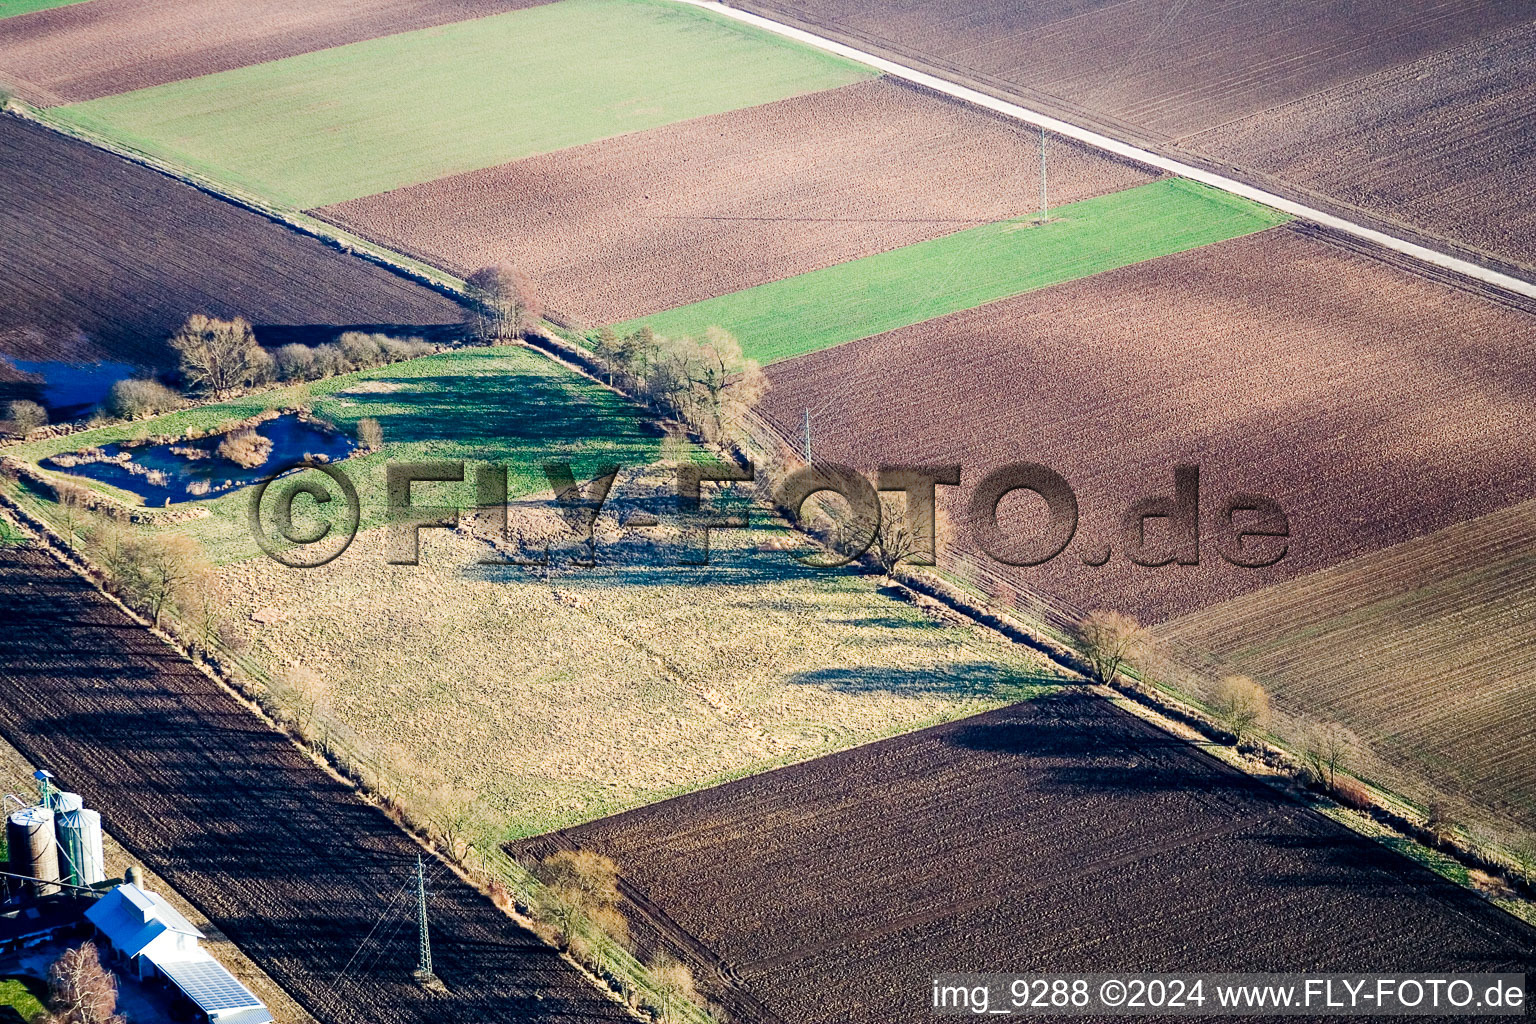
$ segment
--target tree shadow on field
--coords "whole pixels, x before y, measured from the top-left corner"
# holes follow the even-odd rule
[[[1255,869],[1262,869],[1262,881],[1267,886],[1306,888],[1324,885],[1357,893],[1372,892],[1399,897],[1404,890],[1421,891],[1431,878],[1428,869],[1389,849],[1338,826],[1336,830],[1329,824],[1298,815],[1289,819],[1284,830],[1251,837],[1253,842],[1275,852],[1255,863]]]
[[[1060,686],[1068,680],[1048,671],[1021,671],[990,661],[970,661],[936,668],[911,668],[888,666],[874,666],[854,668],[825,668],[793,674],[787,681],[792,685],[816,687],[849,694],[887,693],[903,697],[985,698],[989,697],[1025,699],[1035,695],[1036,688]]]
[[[461,373],[417,376],[394,375],[369,378],[369,382],[396,386],[397,390],[384,392],[347,391],[348,408],[338,411],[340,420],[353,422],[364,417],[378,418],[388,442],[454,442],[483,448],[485,457],[513,461],[513,471],[535,471],[545,460],[561,460],[576,452],[600,452],[575,461],[607,461],[634,466],[649,463],[657,439],[642,429],[638,411],[607,395],[579,393],[561,385],[558,378],[506,372],[500,368],[477,371],[470,357],[461,356]]]
[[[292,343],[313,346],[336,342],[343,333],[356,332],[386,335],[397,339],[418,338],[435,344],[450,344],[465,338],[465,326],[461,323],[431,324],[393,324],[389,323],[347,324],[314,323],[310,324],[279,324],[257,323],[252,328],[259,343],[264,347],[273,348]]]
[[[644,545],[636,543],[620,556],[599,548],[599,564],[587,568],[573,563],[580,549],[551,547],[549,568],[511,565],[471,565],[461,571],[465,577],[493,582],[543,582],[570,591],[677,587],[702,589],[719,588],[742,592],[743,598],[732,603],[749,609],[757,599],[750,590],[806,578],[807,570],[790,562],[784,553],[757,554],[729,562],[713,556],[709,565],[678,565],[677,559],[685,550],[675,545]],[[844,577],[859,576],[857,570],[823,570]],[[892,617],[888,624],[911,628],[913,624]],[[635,559],[631,562],[620,561],[626,555]],[[847,620],[846,624],[857,625],[859,620]]]
[[[1235,794],[1271,802],[1278,798],[1267,787],[1198,754],[1186,741],[1157,730],[1095,696],[1073,693],[1048,696],[955,725],[949,740],[965,748],[1028,759],[1031,770],[1057,789],[1089,796],[1106,793],[1121,795],[1177,792]]]

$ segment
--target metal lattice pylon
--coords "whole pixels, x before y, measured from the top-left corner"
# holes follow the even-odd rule
[[[426,897],[426,882],[422,857],[418,853],[417,876],[417,903],[419,930],[419,960],[416,975],[419,980],[425,981],[434,979],[428,927]]]

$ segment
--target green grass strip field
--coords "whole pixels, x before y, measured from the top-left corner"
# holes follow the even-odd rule
[[[1044,226],[1025,218],[986,225],[645,317],[616,327],[623,332],[646,323],[662,336],[696,335],[713,325],[736,334],[749,356],[768,364],[1064,282],[1266,229],[1290,219],[1276,211],[1184,179],[1170,178],[1058,208]]]
[[[84,2],[84,0],[0,0],[0,20],[37,11]]]
[[[630,132],[851,83],[874,74],[865,68],[687,6],[650,0],[566,0],[500,15],[389,36],[52,110],[52,115],[295,209],[313,208]]]

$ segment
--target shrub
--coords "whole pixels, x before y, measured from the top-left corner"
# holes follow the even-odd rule
[[[38,403],[26,400],[17,400],[9,403],[7,407],[7,417],[14,432],[24,435],[47,424],[48,420],[45,409]]]
[[[144,379],[131,379],[115,382],[105,403],[108,412],[115,417],[130,420],[156,415],[175,409],[180,403],[175,393],[156,381]]]
[[[1369,791],[1364,785],[1349,777],[1340,776],[1331,787],[1331,793],[1339,803],[1357,810],[1368,811],[1374,808],[1376,804]]]
[[[251,429],[235,431],[223,439],[217,448],[218,454],[244,468],[250,469],[263,465],[270,456],[273,447],[271,440]]]
[[[360,332],[346,332],[340,336],[337,343],[344,356],[353,367],[361,369],[376,366],[383,362],[383,351],[377,336]]]
[[[379,343],[383,351],[385,360],[389,362],[396,362],[432,354],[436,351],[436,346],[426,342],[419,338],[397,339],[379,335]]]
[[[329,343],[314,347],[313,352],[315,360],[315,373],[317,377],[330,377],[353,369],[338,344]]]
[[[313,349],[306,345],[295,343],[291,343],[282,346],[276,350],[274,356],[275,370],[282,381],[302,381],[314,379],[316,375],[316,357]]]
[[[381,426],[378,420],[373,418],[364,418],[359,420],[356,426],[356,433],[359,444],[369,450],[377,450],[383,445],[383,434]]]

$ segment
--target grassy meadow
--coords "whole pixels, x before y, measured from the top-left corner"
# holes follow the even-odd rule
[[[546,460],[570,461],[574,473],[585,480],[601,465],[641,466],[658,459],[662,438],[642,429],[638,409],[614,393],[573,374],[547,358],[520,347],[463,349],[255,394],[236,400],[13,447],[7,453],[29,460],[126,439],[204,431],[272,409],[306,406],[347,434],[353,434],[360,418],[378,419],[384,434],[384,448],[340,463],[360,494],[364,530],[383,522],[385,462],[444,459],[507,465],[509,494],[516,498],[548,487],[541,467]],[[200,502],[211,515],[174,527],[198,539],[217,562],[236,561],[260,554],[247,523],[250,489],[243,488]],[[419,485],[419,494],[435,495],[469,509],[475,502],[471,483]],[[136,497],[74,475],[92,487],[132,501]]]
[[[364,496],[363,530],[342,556],[321,568],[291,569],[260,555],[247,524],[250,487],[206,501],[207,518],[138,529],[181,532],[196,538],[213,557],[226,652],[310,733],[371,773],[418,812],[454,833],[487,844],[532,835],[763,770],[1035,696],[1059,684],[1039,657],[941,611],[892,598],[876,576],[803,566],[792,557],[803,541],[741,487],[709,494],[710,505],[749,511],[750,528],[714,532],[709,565],[683,564],[700,551],[676,519],[675,460],[707,458],[700,449],[644,431],[637,407],[528,349],[463,349],[134,423],[18,446],[9,453],[32,459],[115,440],[206,429],[268,409],[303,405],[346,430],[370,416],[383,425],[384,450],[339,462]],[[596,566],[572,565],[573,549],[557,543],[548,568],[484,563],[492,549],[477,531],[423,530],[420,565],[389,565],[381,521],[384,460],[429,458],[509,463],[513,523],[558,524],[540,464],[568,457],[581,477],[608,461],[625,467],[597,523]],[[472,487],[430,484],[416,500],[445,495],[467,510]],[[28,506],[45,515],[58,510],[32,496]],[[635,512],[657,516],[655,525],[634,525]]]
[[[319,680],[294,705],[322,708],[337,734],[383,766],[389,786],[440,824],[485,843],[525,837],[1032,696],[1056,686],[1056,678],[1029,652],[885,595],[876,579],[848,571],[804,568],[774,542],[787,532],[763,513],[752,530],[716,534],[709,566],[678,566],[673,544],[654,529],[626,531],[605,513],[595,569],[476,565],[485,547],[464,535],[426,531],[420,566],[385,565],[383,531],[364,532],[342,557],[320,569],[293,572],[262,558],[222,567],[218,578],[244,649],[271,672],[302,665]],[[631,478],[615,486],[617,504],[652,487]]]
[[[647,0],[562,0],[556,3],[370,40],[56,109],[50,114],[295,209],[314,208],[592,141],[854,82],[872,71],[683,5]]]
[[[1046,225],[1026,218],[989,224],[637,319],[615,328],[624,331],[646,324],[662,335],[700,335],[709,326],[720,326],[738,336],[747,354],[765,365],[1027,292],[1270,228],[1289,219],[1280,213],[1186,180],[1170,178],[1053,209]]]

